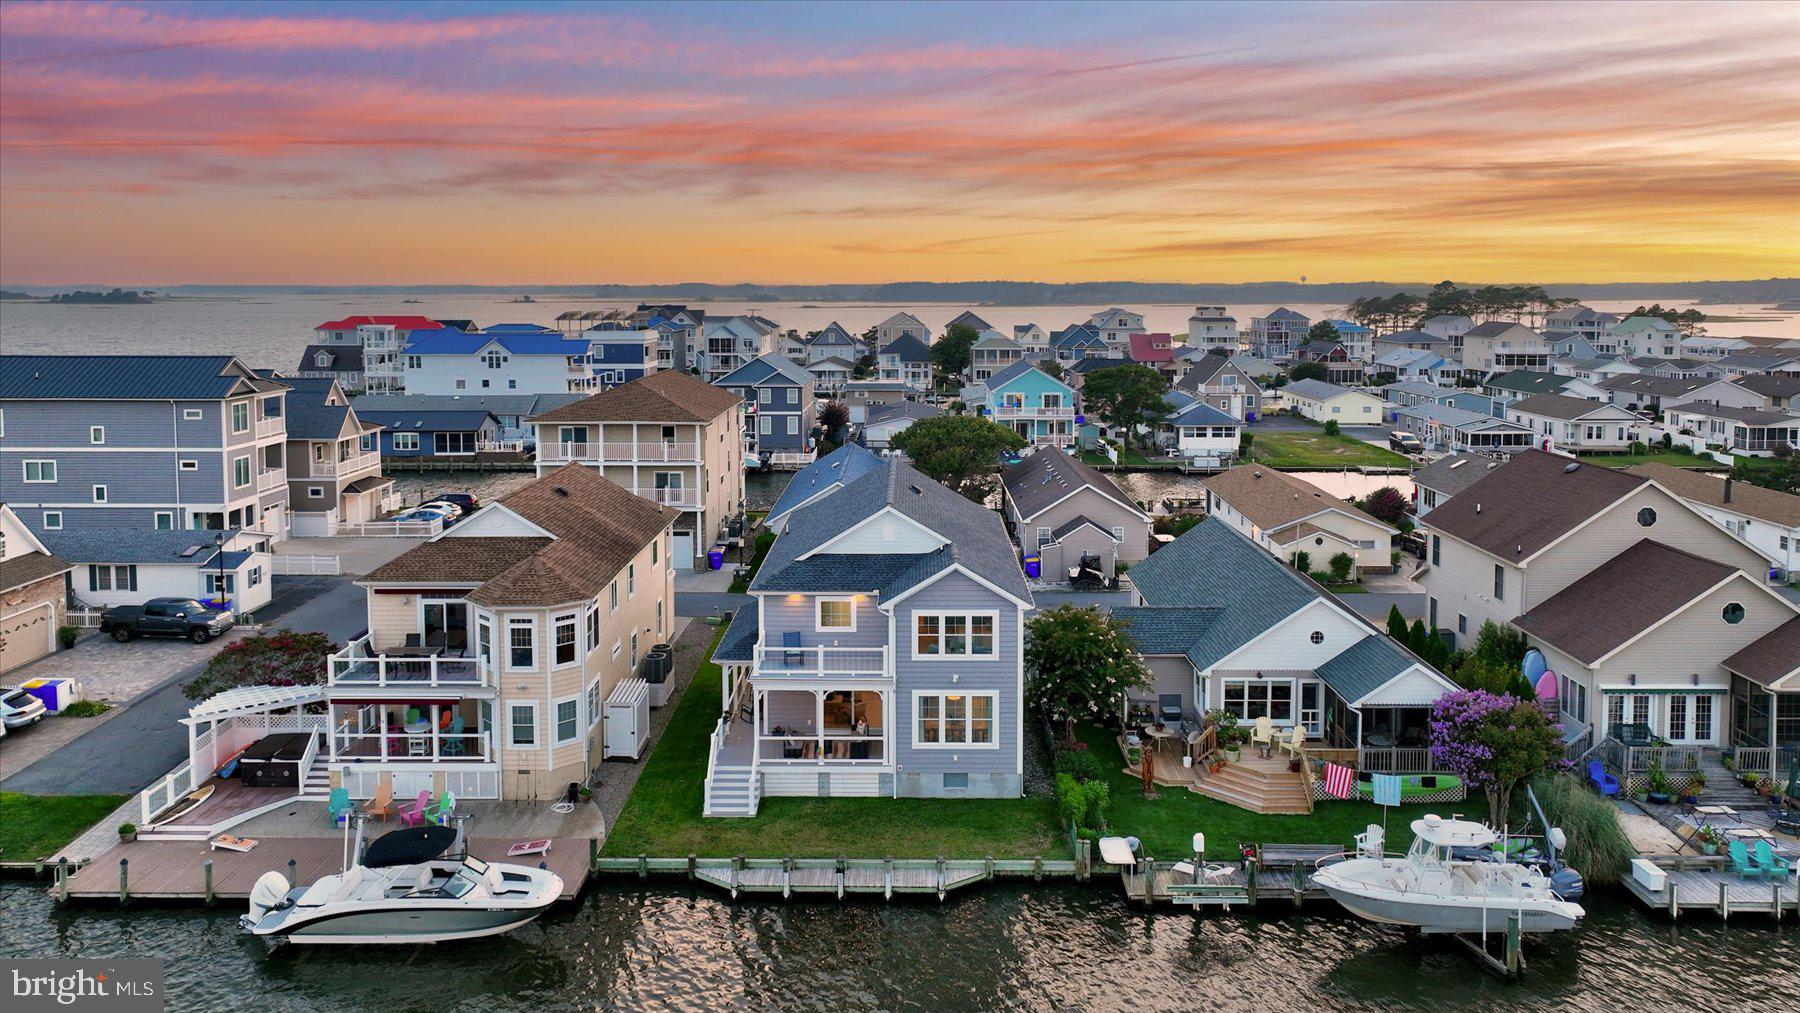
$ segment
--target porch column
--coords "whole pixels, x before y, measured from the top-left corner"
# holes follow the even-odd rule
[[[815,734],[817,742],[817,758],[822,761],[826,758],[825,733],[823,722],[823,691],[813,690],[813,694],[815,698]]]
[[[430,750],[432,762],[436,762],[441,758],[439,737],[440,713],[440,704],[433,703],[431,707]],[[555,716],[552,711],[551,718],[553,723]],[[551,739],[554,741],[554,734]]]
[[[197,735],[193,721],[183,722],[187,725],[189,753],[189,791],[197,790],[198,786],[195,775],[196,765]],[[211,726],[213,733],[212,739],[215,744],[217,740],[216,721]],[[207,770],[210,777],[211,768]]]
[[[763,734],[763,717],[762,706],[764,691],[759,688],[753,687],[752,700],[753,707],[752,722],[752,767],[760,764],[761,746]]]
[[[388,750],[389,744],[388,718],[389,714],[384,703],[377,712],[379,757],[384,761],[389,758]]]

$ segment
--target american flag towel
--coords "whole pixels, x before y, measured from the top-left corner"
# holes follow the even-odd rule
[[[1345,799],[1350,797],[1354,787],[1355,773],[1351,768],[1329,762],[1324,765],[1324,786],[1327,793],[1336,798]]]

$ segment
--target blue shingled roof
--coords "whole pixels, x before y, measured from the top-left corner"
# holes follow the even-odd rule
[[[927,344],[911,334],[907,333],[894,339],[879,350],[881,355],[894,355],[902,362],[927,362],[930,358],[930,352]]]
[[[1227,413],[1206,403],[1198,401],[1188,407],[1170,415],[1167,420],[1172,424],[1191,426],[1203,425],[1214,426],[1229,426],[1242,425],[1239,421]]]
[[[1353,703],[1378,689],[1414,665],[1415,660],[1400,650],[1386,637],[1370,634],[1314,670],[1315,674],[1347,702]]]
[[[536,329],[528,330],[509,330],[504,328],[529,325],[502,325],[480,332],[470,333],[450,328],[412,333],[405,352],[410,355],[465,355],[472,354],[490,343],[497,343],[512,354],[529,355],[586,355],[589,345],[588,339],[567,337],[557,332]]]
[[[236,528],[222,532],[207,530],[122,530],[115,528],[76,528],[52,531],[33,526],[33,532],[54,555],[74,563],[185,565],[216,568],[214,537],[223,534],[227,542],[239,533]],[[225,569],[235,569],[251,555],[244,550],[227,550]],[[190,549],[198,550],[184,557],[183,553]]]
[[[990,392],[1001,388],[1011,381],[1033,370],[1040,372],[1034,360],[1021,360],[1010,365],[989,377],[986,384]],[[1047,373],[1043,375],[1066,389],[1070,389],[1066,383],[1052,378]]]
[[[1221,610],[1204,608],[1130,606],[1112,608],[1111,615],[1127,624],[1126,631],[1140,653],[1147,655],[1186,655],[1218,618]]]
[[[254,379],[235,357],[224,355],[185,356],[181,355],[12,355],[0,357],[0,399],[151,399],[208,400],[260,390],[280,389],[284,381]]]
[[[880,467],[880,460],[875,454],[856,444],[847,444],[808,465],[795,474],[767,515],[766,523],[773,522],[806,501],[835,486],[842,486]]]
[[[773,353],[767,353],[751,360],[715,382],[715,386],[728,387],[739,385],[756,385],[764,383],[778,375],[793,385],[802,386],[813,383],[815,379],[805,369],[784,356]]]
[[[475,410],[434,411],[432,410],[361,410],[358,414],[363,420],[376,423],[389,430],[429,432],[471,432],[479,430],[492,416],[489,412]]]
[[[1148,605],[1160,607],[1195,607],[1219,610],[1218,616],[1186,652],[1198,667],[1206,667],[1245,644],[1312,601],[1323,597],[1323,592],[1217,518],[1210,517],[1131,568],[1132,582]]]
[[[759,609],[753,604],[737,610],[712,656],[712,660],[719,663],[734,662],[753,663],[759,628]]]
[[[346,405],[329,405],[324,401],[337,381],[327,378],[292,378],[281,381],[293,388],[285,400],[286,410],[286,434],[291,439],[328,440],[337,438],[343,431],[346,420],[352,410]]]

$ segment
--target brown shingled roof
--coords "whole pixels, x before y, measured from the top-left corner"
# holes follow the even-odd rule
[[[366,574],[363,580],[374,583],[459,583],[478,584],[504,572],[549,543],[549,538],[487,537],[448,537],[420,544]]]
[[[48,553],[33,551],[0,562],[0,590],[11,590],[69,571],[74,565]]]
[[[1666,619],[1738,571],[1734,568],[1645,538],[1582,577],[1525,614],[1514,619],[1513,624],[1525,632],[1590,665]]]
[[[1571,472],[1565,470],[1574,460],[1534,450],[1516,454],[1508,463],[1490,472],[1427,514],[1423,524],[1513,562],[1528,559],[1645,482],[1644,477],[1605,467],[1583,464]]]
[[[1328,509],[1334,509],[1385,527],[1384,523],[1344,500],[1331,495],[1304,481],[1263,465],[1250,464],[1238,466],[1204,479],[1202,484],[1266,531],[1272,531]]]
[[[1796,616],[1723,661],[1723,668],[1769,687],[1800,674],[1800,616]]]
[[[1800,496],[1763,488],[1743,481],[1730,481],[1731,502],[1724,502],[1728,482],[1704,473],[1659,463],[1645,463],[1625,470],[1655,481],[1679,497],[1733,510],[1742,514],[1790,527],[1800,526]]]
[[[708,422],[738,405],[741,399],[735,394],[677,370],[664,370],[532,417],[530,422]]]

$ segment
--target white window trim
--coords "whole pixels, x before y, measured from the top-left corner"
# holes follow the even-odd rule
[[[191,408],[184,408],[182,417],[184,421],[196,421],[203,420],[204,414],[203,409]]]
[[[582,725],[584,702],[582,694],[555,698],[551,711],[551,725],[550,729],[553,746],[562,746],[577,743],[582,740],[584,730]],[[561,736],[559,713],[561,705],[572,703],[575,707],[575,726],[574,735],[566,739]]]
[[[93,503],[105,503],[109,502],[109,492],[106,484],[93,484],[92,489]]]
[[[232,458],[231,463],[233,488],[248,488],[255,480],[254,470],[250,465],[250,457],[246,455]],[[244,467],[245,480],[241,482],[237,481],[238,473],[238,468],[240,461]]]
[[[584,691],[582,706],[585,710],[586,726],[586,736],[590,737],[602,726],[604,702],[601,695],[603,681],[601,676],[597,675],[589,682]]]
[[[58,475],[57,462],[53,459],[28,459],[21,462],[22,472],[22,481],[26,484],[56,484]],[[40,465],[40,477],[43,473],[42,465],[49,465],[51,478],[29,479],[29,467],[32,463]]]
[[[1219,699],[1221,709],[1228,709],[1226,703],[1226,688],[1234,683],[1246,686],[1246,704],[1248,700],[1248,686],[1272,686],[1276,684],[1287,684],[1290,688],[1289,706],[1290,710],[1290,717],[1286,719],[1277,719],[1270,715],[1272,724],[1284,727],[1299,723],[1301,690],[1301,680],[1295,679],[1240,677],[1220,678],[1220,694]],[[1240,720],[1255,720],[1240,716]],[[1272,705],[1272,694],[1269,701]]]
[[[501,645],[503,666],[505,671],[514,672],[533,672],[538,670],[539,643],[537,618],[507,617],[503,627],[504,633]],[[516,628],[529,628],[532,633],[532,660],[529,666],[515,666],[512,662],[512,631]]]
[[[981,662],[998,661],[1000,657],[1000,619],[998,610],[950,610],[946,611],[920,610],[911,614],[909,651],[912,660],[932,662],[946,661],[957,662],[977,661]],[[984,616],[993,618],[994,651],[989,654],[949,654],[943,641],[943,627],[941,619],[946,616],[974,618]],[[946,650],[936,655],[918,654],[918,619],[923,616],[935,616],[940,618],[940,643]],[[966,635],[972,651],[973,625],[971,621]]]
[[[160,530],[174,530],[174,515],[173,511],[155,511],[153,514],[153,529]],[[158,523],[162,518],[168,518],[168,526],[166,529],[161,527]]]
[[[106,441],[106,430],[104,426],[90,426],[90,443],[94,445],[104,445]]]
[[[582,626],[582,615],[578,612],[554,615],[551,619],[551,628],[552,636],[550,646],[553,669],[564,669],[580,665],[583,657],[582,644],[583,631]],[[564,624],[572,626],[575,634],[573,659],[568,662],[558,663],[555,659],[557,627]]]
[[[858,620],[855,599],[850,596],[822,596],[814,600],[815,633],[853,633],[857,631]],[[823,605],[828,602],[838,602],[847,603],[850,607],[850,625],[846,627],[838,626],[827,626],[823,624]]]
[[[419,433],[412,433],[393,433],[391,440],[391,446],[394,451],[418,451],[420,447]]]
[[[503,748],[518,750],[530,749],[535,750],[542,747],[542,737],[539,719],[539,701],[533,700],[506,700],[502,716],[504,724]],[[513,713],[515,708],[529,708],[532,715],[532,742],[525,744],[515,742],[513,737],[514,727]]]
[[[198,459],[181,459],[178,464],[178,470],[189,472],[197,472],[199,465]]]
[[[996,750],[1000,749],[1001,725],[999,702],[999,693],[995,691],[960,691],[953,689],[938,690],[913,690],[912,695],[911,730],[912,748],[934,750]],[[925,697],[941,698],[960,695],[967,698],[986,697],[993,701],[992,716],[993,732],[990,743],[966,742],[924,742],[920,735],[921,699]],[[968,720],[972,730],[973,718],[971,703]],[[939,725],[945,720],[940,709]]]
[[[42,524],[45,530],[63,530],[63,513],[60,511],[44,511],[41,516]],[[56,519],[54,523],[50,522],[52,518]]]

